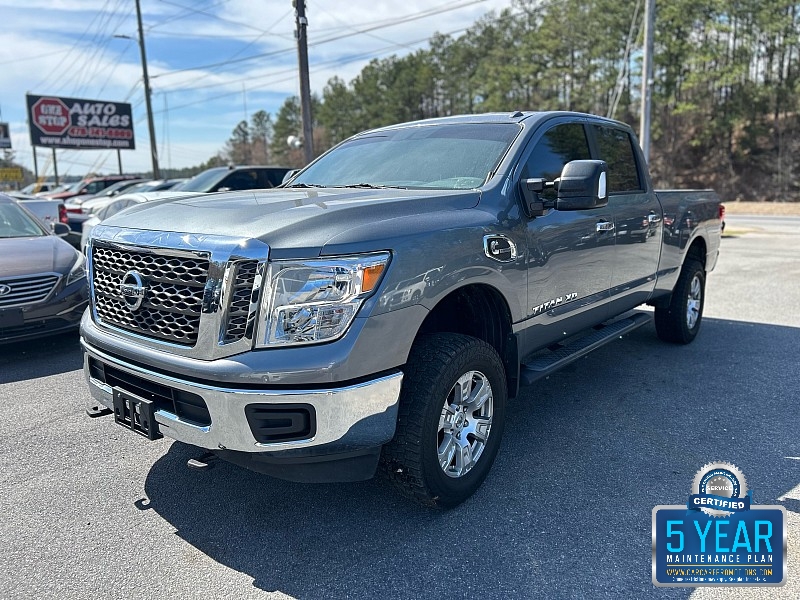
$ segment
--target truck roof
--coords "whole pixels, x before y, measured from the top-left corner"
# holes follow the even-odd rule
[[[475,114],[468,114],[434,118],[390,125],[370,130],[372,132],[421,125],[453,124],[462,123],[480,124],[501,123],[521,123],[525,121],[531,124],[547,119],[559,116],[569,116],[573,117],[599,119],[618,124],[622,124],[621,122],[591,114],[569,111],[513,111],[509,112],[498,112]]]

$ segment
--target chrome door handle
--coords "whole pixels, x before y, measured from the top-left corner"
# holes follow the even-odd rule
[[[614,230],[615,226],[613,222],[602,221],[597,223],[596,228],[597,232],[610,231]]]

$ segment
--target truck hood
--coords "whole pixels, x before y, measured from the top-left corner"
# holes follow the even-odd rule
[[[318,189],[281,189],[199,195],[186,198],[153,201],[130,209],[103,222],[104,226],[144,230],[242,237],[262,240],[275,250],[283,248],[319,250],[332,238],[350,229],[403,216],[472,208],[478,204],[480,192],[473,190],[425,190],[322,188]]]
[[[0,273],[4,277],[13,277],[40,273],[53,272],[67,274],[74,264],[77,256],[77,251],[68,244],[56,236],[49,235],[40,237],[12,238],[0,238]]]

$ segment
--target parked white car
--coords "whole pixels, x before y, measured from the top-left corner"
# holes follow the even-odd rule
[[[91,230],[97,224],[131,206],[149,201],[166,198],[175,198],[198,195],[194,192],[185,192],[163,191],[161,192],[150,192],[122,194],[94,204],[92,208],[92,212],[89,216],[82,224],[82,230],[80,246],[81,251],[85,251]]]

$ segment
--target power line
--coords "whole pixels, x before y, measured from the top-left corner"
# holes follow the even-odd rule
[[[332,13],[326,10],[320,5],[314,7],[324,14],[327,15],[334,20],[342,24],[342,28],[356,32],[357,32],[356,26],[351,25],[346,23],[340,19]],[[376,35],[372,33],[366,33],[365,35],[377,40],[390,43],[395,44],[409,48],[409,47],[389,39]],[[316,29],[315,31],[319,33]]]
[[[4,61],[0,61],[0,65],[2,65],[14,63],[14,64],[46,57],[51,56],[63,54],[65,50],[62,49],[55,51],[32,56],[28,56],[20,57],[9,60]],[[77,46],[73,46],[73,49],[90,47],[92,44],[88,42],[86,44],[82,44]]]
[[[120,12],[125,0],[117,0],[117,4],[109,14],[105,24],[98,33],[96,37],[98,44],[94,55],[88,59],[94,63],[82,70],[76,86],[75,94],[82,93],[97,74],[99,69],[102,68],[107,50],[111,42],[112,38],[111,32],[119,27],[127,15]],[[112,28],[112,21],[116,15],[118,19]]]
[[[309,72],[314,73],[327,66],[341,66],[397,50],[399,46],[397,44],[351,56],[344,59],[340,58],[320,62],[313,65]],[[266,77],[272,77],[284,73],[292,73],[289,76],[270,80],[255,86],[248,86],[248,91],[258,90],[279,83],[295,79],[296,68],[292,67],[284,70],[271,73],[258,78],[248,77],[246,81],[257,81]],[[240,94],[238,90],[212,96],[175,106],[170,107],[170,110],[176,110]],[[411,46],[430,41],[429,36],[405,43],[404,46]],[[447,32],[441,35],[451,35],[466,31],[469,27],[465,27]],[[234,80],[223,85],[227,85],[240,82],[242,80]],[[221,84],[215,84],[211,86],[201,86],[204,87],[215,87]],[[137,123],[144,119],[143,116]],[[154,111],[158,113],[162,111]]]
[[[357,35],[388,27],[394,26],[440,14],[484,2],[487,0],[469,0],[457,5],[446,5],[424,11],[393,20],[391,23],[353,30]],[[228,61],[224,61],[169,71],[154,75],[153,78],[161,78],[183,72],[220,67],[281,54],[295,52],[295,47],[271,51]],[[307,45],[317,46],[353,36],[353,32],[321,39]]]
[[[161,2],[196,13],[201,14],[220,21],[254,30],[259,32],[263,32],[263,30],[250,24],[225,18],[202,10],[193,8],[167,0],[160,0]]]
[[[159,30],[150,32],[149,37],[178,37],[208,39],[218,39],[229,40],[233,37],[240,39],[250,39],[257,40],[264,37],[264,31],[260,34],[242,34],[237,32],[213,34],[187,32],[167,31]],[[275,33],[269,35],[287,40],[293,39],[290,35]]]
[[[255,39],[251,41],[247,44],[241,48],[230,57],[230,59],[234,59],[251,46],[267,35],[276,27],[288,16],[293,12],[291,8],[275,21],[271,27],[265,30]]]
[[[191,16],[196,13],[196,9],[185,7],[183,7],[188,9],[181,13],[177,13],[171,17],[168,17],[153,25],[150,25],[147,29],[148,33],[154,29],[175,21]],[[231,0],[221,0],[205,7],[207,10],[229,2]]]
[[[53,74],[60,69],[61,66],[75,49],[79,46],[79,44],[89,32],[95,22],[105,10],[106,6],[110,3],[111,0],[105,0],[103,7],[97,12],[89,23],[84,31],[73,44],[53,69],[50,70],[46,76],[30,88],[33,89],[43,87]]]

